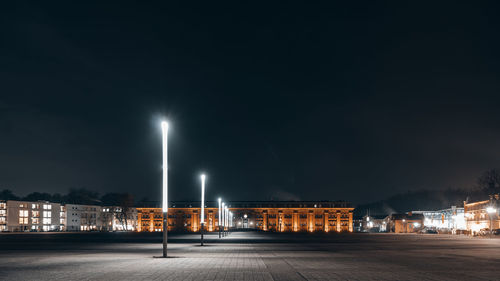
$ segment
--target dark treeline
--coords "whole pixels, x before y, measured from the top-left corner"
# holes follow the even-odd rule
[[[46,193],[34,192],[22,197],[15,195],[11,190],[7,189],[0,191],[0,200],[11,200],[34,201],[40,201],[38,200],[49,201],[55,203],[92,205],[115,206],[134,206],[134,199],[132,195],[128,193],[107,193],[101,196],[99,193],[82,188],[79,189],[70,189],[68,193],[64,195],[58,193],[52,194]]]
[[[452,206],[463,207],[464,201],[476,201],[488,199],[490,195],[500,193],[500,170],[496,169],[492,169],[485,172],[477,178],[477,182],[475,186],[467,189],[450,188],[441,190],[423,190],[411,191],[395,195],[383,200],[358,206],[355,211],[355,215],[360,216],[370,213],[370,215],[388,215],[394,213],[401,213],[418,210],[437,210],[449,208]]]

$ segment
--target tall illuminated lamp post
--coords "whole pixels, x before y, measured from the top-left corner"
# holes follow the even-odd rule
[[[201,228],[200,230],[201,234],[201,246],[205,245],[204,244],[204,239],[203,235],[204,227],[204,209],[205,201],[204,203],[205,191],[205,178],[206,178],[204,174],[202,174],[201,177],[201,212],[200,216]]]
[[[165,121],[161,122],[162,132],[162,149],[163,167],[162,165],[163,171],[163,184],[162,201],[163,223],[163,257],[166,258],[167,256],[167,242],[168,220],[168,123]]]
[[[219,240],[221,237],[221,198],[218,198],[218,224]]]
[[[233,227],[233,214],[234,213],[230,212],[229,213],[230,222],[229,223],[230,227]]]
[[[224,238],[225,234],[225,202],[222,202],[222,214],[220,219],[221,221],[222,231],[222,235]]]
[[[490,231],[492,235],[493,233],[493,215],[498,211],[495,208],[490,206],[489,208],[488,206],[486,210],[489,216],[490,220]]]
[[[229,230],[228,223],[229,219],[228,221],[228,208],[226,204],[225,209],[225,213],[224,217],[225,221],[226,233],[227,236]]]

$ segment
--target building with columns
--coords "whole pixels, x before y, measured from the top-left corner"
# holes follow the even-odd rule
[[[228,208],[233,214],[232,228],[241,229],[255,229],[264,231],[285,232],[353,232],[353,208],[348,202],[340,201],[243,201],[234,202],[228,202]],[[170,204],[168,214],[168,231],[179,231],[196,232],[200,230],[200,202],[176,202]],[[137,208],[138,216],[138,231],[154,232],[163,230],[163,216],[161,208]],[[206,202],[205,210],[206,232],[218,231],[218,211],[217,202]]]

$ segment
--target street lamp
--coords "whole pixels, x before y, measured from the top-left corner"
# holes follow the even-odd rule
[[[232,227],[233,225],[233,216],[232,212],[229,212],[229,220],[230,218],[229,226]]]
[[[222,202],[222,215],[220,219],[221,220],[222,230],[222,235],[225,236],[225,202]]]
[[[206,178],[205,174],[202,174],[201,177],[201,215],[200,213],[201,219],[200,218],[201,226],[201,245],[202,247],[204,243],[203,238],[204,218],[204,208],[205,202],[204,204],[205,190],[205,178]]]
[[[494,214],[498,211],[495,208],[490,206],[489,208],[488,206],[486,210],[489,215],[490,221],[490,231],[492,235],[493,233],[493,214]]]
[[[219,236],[219,240],[221,237],[221,198],[218,198],[218,226]]]
[[[229,228],[228,223],[229,219],[228,218],[228,208],[226,204],[225,209],[225,214],[224,216],[225,222],[224,222],[227,229],[226,232],[226,234],[228,234]]]
[[[163,257],[166,258],[167,256],[167,242],[168,220],[168,161],[168,124],[165,120],[161,122],[162,134],[162,151],[163,167],[162,165],[163,173],[163,188],[162,201],[163,223]]]

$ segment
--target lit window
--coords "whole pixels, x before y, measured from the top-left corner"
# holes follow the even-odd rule
[[[28,210],[19,210],[19,224],[28,224]]]
[[[51,224],[51,211],[43,211],[43,224]]]

